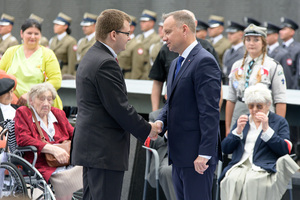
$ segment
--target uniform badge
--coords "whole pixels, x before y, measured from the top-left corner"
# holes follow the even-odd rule
[[[144,51],[142,48],[139,48],[137,51],[139,55],[142,55]]]
[[[77,45],[74,45],[73,48],[74,51],[77,51]]]
[[[292,64],[292,59],[290,58],[286,60],[287,64],[287,65],[291,66]]]
[[[283,73],[284,72],[280,71],[278,72],[278,76],[283,75]]]
[[[236,89],[237,88],[239,83],[237,82],[239,81],[234,81],[233,83],[233,87]]]

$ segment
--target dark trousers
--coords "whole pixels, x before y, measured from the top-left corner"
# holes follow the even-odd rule
[[[216,165],[212,165],[203,173],[205,174],[200,174],[195,171],[194,167],[185,168],[177,167],[176,168],[173,164],[172,177],[174,186],[176,194],[178,200],[211,200],[212,198],[212,189],[214,172],[216,167]]]
[[[120,200],[122,188],[123,179],[124,175],[124,171],[115,171],[103,169],[95,168],[83,167],[83,200]]]

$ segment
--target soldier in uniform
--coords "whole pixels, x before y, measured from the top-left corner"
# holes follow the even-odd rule
[[[148,79],[148,75],[151,67],[150,63],[149,50],[151,45],[160,41],[160,39],[159,35],[155,32],[154,27],[154,26],[156,22],[157,15],[155,12],[145,9],[142,13],[141,17],[140,18],[140,23],[141,31],[144,33],[137,35],[137,40],[143,44],[144,48],[144,64],[145,65],[141,66],[143,73],[142,72],[142,77],[138,79],[144,79],[144,80]]]
[[[77,48],[77,67],[83,57],[91,46],[96,42],[95,37],[95,27],[96,21],[98,16],[90,13],[84,13],[84,14],[82,22],[80,24],[82,27],[83,32],[85,36],[78,41]]]
[[[76,58],[77,42],[74,37],[70,36],[71,31],[69,27],[72,20],[70,17],[61,12],[60,12],[55,20],[53,21],[54,25],[54,33],[58,35],[51,38],[49,43],[51,48],[54,52],[60,64],[62,72],[63,78],[74,78],[75,80],[75,70]]]
[[[228,76],[231,71],[231,68],[234,63],[238,60],[242,58],[243,58],[245,51],[243,42],[243,38],[245,26],[233,21],[228,21],[228,26],[226,30],[225,31],[227,34],[228,39],[232,45],[231,48],[226,50],[223,56],[223,62],[222,60],[223,66],[223,72],[225,76],[224,80],[224,84],[228,86]]]
[[[6,14],[2,14],[0,21],[0,36],[1,34],[0,41],[0,60],[4,52],[10,47],[19,44],[19,43],[15,37],[11,35],[11,33],[14,23],[14,17]]]
[[[264,22],[263,24],[267,29],[267,35],[266,39],[268,46],[268,56],[275,59],[277,61],[282,65],[286,79],[286,81],[287,89],[291,89],[292,85],[292,70],[293,64],[290,53],[280,45],[278,41],[279,37],[279,35],[280,27],[276,26],[276,25],[269,22]]]
[[[158,34],[160,37],[161,38],[159,42],[152,44],[149,49],[150,58],[150,62],[151,68],[153,64],[158,54],[158,53],[163,45],[164,44],[163,39],[163,22],[161,22],[157,25],[159,25],[158,30]]]
[[[126,49],[118,54],[117,56],[119,64],[122,69],[123,74],[125,79],[141,79],[143,74],[144,58],[144,51],[142,43],[136,39],[134,32],[137,24],[136,17],[129,15],[131,19],[130,30],[130,36],[131,40],[127,42],[126,47]]]
[[[209,26],[208,24],[203,21],[199,20],[197,20],[196,35],[196,36],[198,39],[202,39],[205,40],[207,36],[207,30]]]
[[[224,17],[213,15],[212,14],[209,18],[208,24],[209,24],[208,32],[210,39],[211,43],[216,51],[219,57],[219,61],[222,62],[225,50],[231,47],[231,45],[228,39],[223,36],[222,34],[224,30]]]
[[[253,18],[248,17],[244,17],[244,24],[245,22],[246,26],[250,26],[248,25],[253,24],[257,26],[260,26],[261,24],[259,21]]]
[[[300,86],[298,85],[300,66],[299,67],[300,51],[300,43],[294,40],[295,31],[298,29],[298,24],[293,21],[293,20],[286,18],[282,17],[281,19],[281,23],[280,27],[281,29],[279,32],[280,38],[283,42],[282,43],[282,47],[287,50],[290,54],[293,62],[292,72],[291,83],[292,84],[291,89],[300,89]]]
[[[244,92],[246,88],[257,83],[264,83],[272,92],[272,97],[274,106],[272,105],[270,110],[283,117],[285,117],[286,111],[286,85],[285,78],[282,66],[276,61],[268,56],[267,55],[267,46],[266,41],[267,31],[265,27],[261,27],[251,24],[244,30],[244,43],[246,51],[244,58],[237,61],[233,64],[231,72],[229,76],[229,84],[225,115],[226,135],[230,132],[231,127],[242,114],[248,114],[248,108],[244,101]]]
[[[44,20],[44,19],[32,13],[29,17],[29,19],[33,19],[37,20],[41,25],[42,23]],[[49,42],[47,38],[43,36],[41,36],[40,43],[42,45],[46,47],[49,47]]]

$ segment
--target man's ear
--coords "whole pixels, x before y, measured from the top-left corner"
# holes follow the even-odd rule
[[[114,41],[116,41],[116,34],[117,34],[114,30],[110,32],[109,35],[110,39]]]

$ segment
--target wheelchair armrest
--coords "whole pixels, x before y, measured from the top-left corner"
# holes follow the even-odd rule
[[[21,152],[31,151],[35,153],[37,152],[37,148],[34,146],[25,146],[23,147],[16,147],[17,150]]]
[[[156,180],[160,179],[159,178],[158,170],[159,168],[160,163],[159,162],[159,156],[157,150],[156,150],[152,148],[147,147],[143,145],[142,147],[147,150],[146,159],[146,170],[148,173],[150,162],[149,153],[152,152],[153,157],[154,155],[155,163],[155,172]],[[145,177],[146,179],[146,175],[145,173]]]

